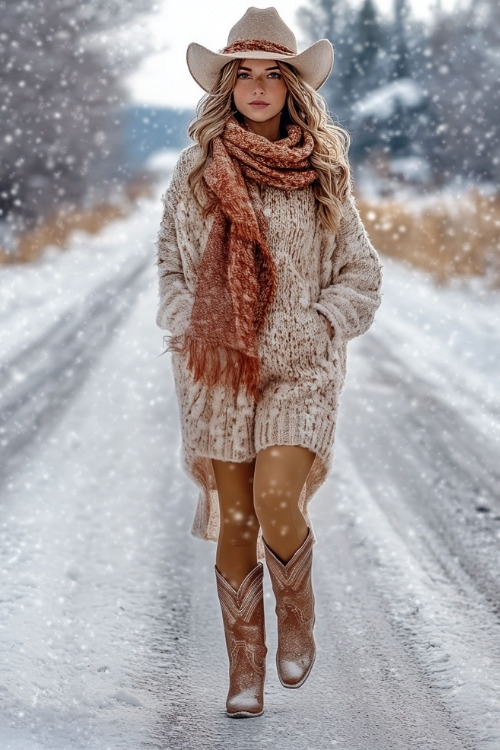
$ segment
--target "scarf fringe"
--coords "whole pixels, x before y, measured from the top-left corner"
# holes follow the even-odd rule
[[[218,343],[213,344],[186,334],[182,336],[171,337],[168,346],[168,350],[176,352],[187,359],[187,364],[196,382],[201,382],[210,387],[220,385],[231,388],[236,392],[243,386],[256,401],[260,400],[258,387],[260,371],[259,359],[227,346],[222,346]]]

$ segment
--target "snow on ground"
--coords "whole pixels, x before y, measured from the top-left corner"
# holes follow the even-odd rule
[[[500,391],[498,387],[500,324],[500,293],[486,289],[481,282],[456,282],[445,288],[436,287],[430,278],[423,274],[385,258],[384,263],[387,279],[384,287],[385,303],[381,308],[377,325],[383,328],[384,336],[405,370],[423,378],[452,406],[472,420],[477,428],[496,441],[500,439]]]
[[[466,750],[497,750],[500,746],[500,475],[498,465],[500,434],[500,297],[477,284],[438,288],[424,275],[391,261],[384,261],[384,301],[371,332],[350,345],[348,373],[339,423],[334,471],[311,505],[318,541],[315,553],[318,659],[309,682],[299,691],[282,691],[274,673],[273,601],[268,588],[266,600],[270,652],[265,714],[259,721],[231,722],[223,714],[227,669],[213,579],[213,547],[187,535],[197,493],[179,468],[178,419],[168,356],[162,356],[162,333],[155,327],[156,285],[153,244],[160,218],[159,196],[97,237],[76,234],[69,252],[52,251],[31,267],[0,268],[0,455],[4,463],[0,480],[0,564],[2,587],[0,610],[0,718],[2,750],[189,748],[336,747],[345,750]]]
[[[0,312],[2,323],[0,330],[0,349],[2,362],[8,361],[15,353],[24,349],[52,324],[60,320],[69,308],[82,303],[97,286],[138,259],[143,259],[147,250],[144,245],[144,226],[146,218],[143,211],[133,213],[129,218],[111,224],[97,236],[90,236],[82,231],[75,232],[72,238],[70,250],[61,252],[58,248],[48,248],[40,262],[21,266],[5,266],[0,269]],[[154,221],[155,212],[150,210],[151,220]]]

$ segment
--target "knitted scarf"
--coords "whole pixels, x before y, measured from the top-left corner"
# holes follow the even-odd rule
[[[257,183],[288,190],[296,190],[309,185],[317,179],[317,173],[311,166],[309,158],[314,146],[312,136],[297,125],[289,125],[287,137],[274,142],[245,129],[232,116],[227,122],[224,133],[213,140],[213,154],[204,171],[203,178],[210,194],[215,199],[213,221],[198,270],[195,297],[189,324],[184,334],[171,339],[170,348],[186,355],[195,380],[209,385],[222,384],[238,390],[242,384],[257,401],[259,376],[258,335],[263,328],[268,310],[275,296],[277,287],[275,267],[267,242],[267,227]]]

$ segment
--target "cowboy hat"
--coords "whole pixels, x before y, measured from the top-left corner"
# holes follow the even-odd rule
[[[192,77],[205,91],[211,92],[216,82],[218,74],[224,65],[235,59],[264,59],[283,61],[293,66],[305,82],[317,91],[329,77],[333,64],[334,51],[331,42],[326,39],[321,39],[298,55],[295,36],[273,7],[262,9],[250,7],[239,21],[234,25],[229,34],[226,47],[217,54],[199,44],[191,43],[187,50],[187,64]]]

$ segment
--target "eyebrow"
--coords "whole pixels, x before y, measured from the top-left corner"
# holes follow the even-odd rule
[[[279,70],[279,68],[276,64],[275,66],[269,67],[265,69],[266,71],[275,70]],[[239,70],[251,71],[252,69],[245,66],[239,66]]]

